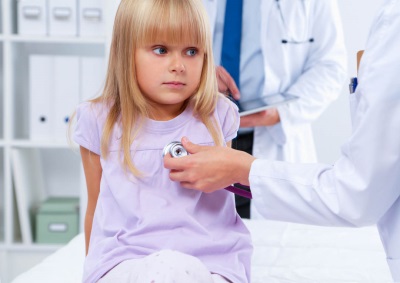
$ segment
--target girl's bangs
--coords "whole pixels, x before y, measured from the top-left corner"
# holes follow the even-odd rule
[[[151,11],[145,19],[143,19],[142,24],[136,35],[138,46],[144,46],[158,43],[179,44],[185,44],[202,48],[206,51],[206,26],[199,13],[192,7],[188,5],[184,5],[185,1],[176,1],[174,5],[158,5],[157,7],[153,6]]]

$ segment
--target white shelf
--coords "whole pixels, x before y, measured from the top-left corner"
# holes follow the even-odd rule
[[[106,42],[106,38],[104,37],[58,37],[32,36],[16,35],[12,35],[4,38],[12,42],[35,43],[51,43],[72,44],[100,44],[104,45]]]
[[[17,140],[12,140],[11,142],[7,142],[3,140],[0,140],[0,148],[5,148],[3,147],[9,146],[17,148],[36,148],[57,149],[67,149],[76,150],[80,147],[76,144],[70,144],[63,142],[41,141],[21,140],[15,139]]]
[[[95,37],[32,36],[17,34],[16,0],[0,0],[0,227],[0,282],[9,282],[18,274],[14,274],[13,262],[24,261],[28,256],[33,262],[40,257],[33,255],[44,255],[52,253],[64,245],[26,244],[19,239],[19,225],[17,209],[14,199],[15,193],[13,158],[16,152],[22,155],[35,153],[40,157],[38,163],[26,162],[24,164],[41,164],[36,167],[45,171],[45,182],[46,190],[49,196],[81,196],[81,206],[85,205],[85,193],[82,189],[85,185],[83,171],[80,165],[79,149],[77,145],[53,140],[39,141],[30,141],[29,114],[29,59],[32,54],[38,55],[92,57],[107,57],[108,45],[112,31],[113,16],[119,1],[104,1],[105,8],[103,7],[106,24],[105,36]],[[85,208],[80,210],[84,213]]]
[[[35,243],[31,245],[27,245],[15,243],[7,246],[5,248],[3,244],[3,248],[9,251],[16,252],[34,252],[38,251],[43,252],[43,251],[48,252],[53,252],[57,250],[63,246],[63,244],[57,244],[52,245],[48,244],[37,244]]]
[[[21,148],[36,148],[57,149],[72,149],[74,150],[79,148],[76,144],[70,144],[63,142],[42,141],[21,140],[14,140],[10,143],[12,147]]]

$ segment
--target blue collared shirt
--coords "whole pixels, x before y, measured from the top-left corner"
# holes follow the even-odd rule
[[[245,100],[255,98],[261,96],[263,93],[265,77],[264,74],[264,62],[261,47],[260,33],[261,21],[260,0],[243,0],[243,7],[242,34],[241,47],[240,70],[240,84],[241,100]],[[218,6],[216,22],[213,40],[213,47],[216,65],[220,65],[223,35],[226,0],[218,0]]]

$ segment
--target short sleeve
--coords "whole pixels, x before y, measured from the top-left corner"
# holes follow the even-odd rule
[[[99,155],[101,151],[100,148],[100,137],[98,125],[98,115],[96,109],[95,104],[91,102],[85,102],[77,106],[76,113],[76,124],[73,136],[73,140],[81,146]]]
[[[224,137],[225,142],[228,142],[234,139],[237,135],[240,123],[240,119],[239,115],[238,108],[234,103],[225,97],[221,96],[218,101],[217,108],[217,113]]]

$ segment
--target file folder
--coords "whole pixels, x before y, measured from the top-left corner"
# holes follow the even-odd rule
[[[54,56],[54,70],[53,74],[54,78],[54,90],[53,94],[55,103],[53,109],[54,121],[53,138],[58,141],[67,142],[67,132],[70,118],[79,102],[79,56]]]
[[[29,103],[30,111],[30,131],[30,140],[48,140],[51,136],[54,122],[51,111],[54,101],[53,91],[54,87],[54,80],[51,79],[53,75],[54,60],[52,56],[36,55],[31,55],[29,59],[29,95],[30,99]]]
[[[25,149],[11,148],[11,162],[15,192],[16,204],[21,228],[22,244],[32,244],[33,240],[31,212],[47,197],[41,161],[39,149]]]

